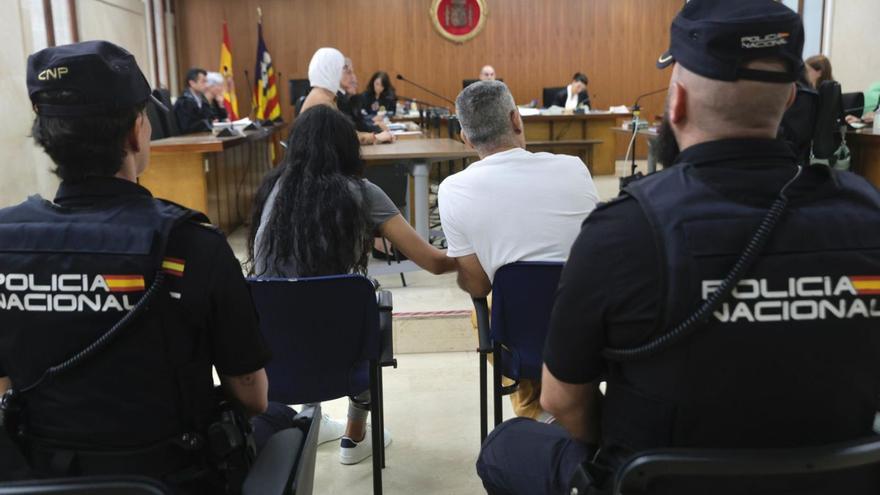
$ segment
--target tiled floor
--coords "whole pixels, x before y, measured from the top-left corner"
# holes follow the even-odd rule
[[[386,369],[384,377],[386,424],[394,439],[386,452],[387,467],[383,472],[385,493],[392,495],[398,494],[441,495],[483,493],[474,468],[479,446],[478,362],[476,352],[435,352],[418,354],[398,354],[399,369]],[[393,291],[395,313],[466,310],[471,308],[470,298],[456,287],[454,274],[434,276],[422,271],[406,273],[408,287],[404,288],[397,273],[377,276],[383,287]],[[331,442],[318,448],[315,488],[316,494],[372,494],[371,463],[369,459],[355,466],[343,466],[338,461],[338,442]],[[609,199],[617,195],[618,179],[612,176],[594,178],[602,199]],[[347,411],[347,398],[323,404],[324,412],[344,421]],[[245,252],[245,233],[239,230],[229,238],[235,252],[241,258]],[[446,324],[469,326],[467,318],[460,318]],[[509,402],[504,401],[505,418],[512,417]],[[456,328],[460,338],[468,338],[469,327],[464,330]],[[423,319],[425,325],[431,323],[431,319]]]

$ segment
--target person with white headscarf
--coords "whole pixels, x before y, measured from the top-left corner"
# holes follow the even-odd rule
[[[317,50],[310,61],[308,72],[311,89],[304,102],[299,113],[303,112],[316,105],[326,105],[337,108],[336,97],[341,88],[344,79],[354,77],[350,66],[345,63],[345,57],[338,49],[325,47]],[[394,136],[387,131],[378,133],[358,132],[358,137],[361,144],[374,144],[394,141]]]

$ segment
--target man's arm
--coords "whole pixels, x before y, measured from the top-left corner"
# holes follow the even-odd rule
[[[549,370],[545,364],[542,372],[540,403],[542,408],[554,416],[557,422],[561,425],[576,439],[586,444],[593,445],[599,445],[601,437],[600,418],[601,393],[597,383],[571,384],[558,380]]]
[[[264,368],[254,372],[243,375],[235,376],[221,376],[221,382],[227,394],[239,402],[252,417],[265,412],[268,406],[268,381]]]
[[[7,377],[0,377],[0,395],[1,395],[11,388],[12,384],[10,379]]]
[[[469,293],[473,298],[485,297],[491,292],[491,283],[486,273],[475,254],[455,258],[458,266],[458,274],[457,281],[460,288]]]

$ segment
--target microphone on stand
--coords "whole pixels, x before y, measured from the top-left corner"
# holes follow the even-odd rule
[[[660,93],[668,90],[668,86],[660,89],[655,90],[642,94],[637,97],[633,106],[632,107],[633,118],[631,124],[633,133],[627,153],[631,153],[631,177],[635,177],[637,169],[636,158],[636,139],[640,125],[640,108],[639,103],[642,98]]]
[[[249,73],[247,69],[244,69],[245,81],[251,95],[251,109],[248,115],[252,120],[251,124],[245,127],[244,130],[258,130],[262,128],[262,125],[256,117],[256,112],[254,95],[253,90],[254,87],[251,83]]]
[[[402,75],[398,73],[396,76],[396,79],[407,82],[420,89],[442,100],[451,104],[454,109],[455,102],[427,88],[413,81],[406,78]]]
[[[410,101],[426,107],[440,107],[434,103],[423,100],[408,97],[398,94],[397,97],[400,100]]]
[[[640,111],[639,103],[642,98],[663,92],[668,90],[668,86],[663,88],[639,95],[636,99],[634,104],[632,107],[632,111],[635,113]]]

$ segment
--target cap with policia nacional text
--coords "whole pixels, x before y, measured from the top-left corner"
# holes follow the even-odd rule
[[[42,116],[71,117],[100,116],[118,109],[129,108],[151,99],[163,112],[169,110],[151,94],[149,84],[131,54],[121,47],[106,41],[89,41],[43,49],[29,56],[27,70],[27,89],[36,113]],[[33,100],[38,92],[54,90],[68,90],[80,96],[82,100],[75,104],[49,104],[37,103]]]
[[[802,53],[804,42],[804,32],[800,16],[781,3],[773,0],[690,0],[672,22],[670,49],[657,60],[657,68],[664,68],[676,61],[690,71],[713,80],[732,81],[740,79],[785,83],[797,81],[803,69]],[[746,68],[747,62],[765,58],[775,58],[786,63],[787,69],[783,72]]]

